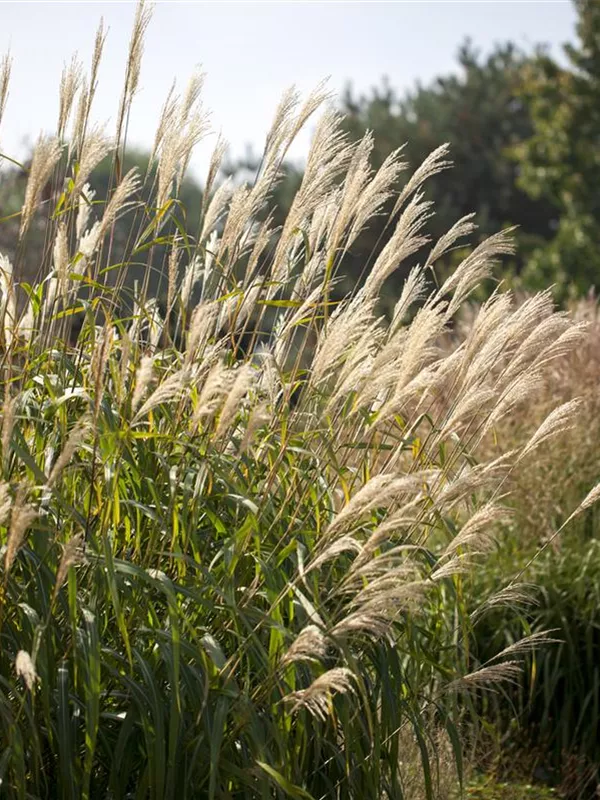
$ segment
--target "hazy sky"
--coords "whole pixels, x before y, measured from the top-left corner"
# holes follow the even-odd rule
[[[338,93],[350,79],[358,90],[367,90],[387,74],[392,85],[400,90],[454,69],[457,48],[467,35],[486,53],[496,42],[511,40],[526,47],[545,41],[558,55],[561,43],[574,37],[575,13],[569,0],[524,0],[450,0],[403,2],[294,2],[287,0],[276,2],[179,2],[167,0],[155,3],[153,19],[147,35],[140,90],[134,104],[129,141],[149,147],[162,105],[174,77],[182,89],[195,66],[200,63],[207,74],[204,96],[215,130],[222,129],[234,154],[243,155],[246,143],[261,144],[282,91],[293,82],[304,92],[329,75],[329,88]],[[95,119],[114,124],[122,83],[126,53],[135,6],[133,2],[86,1],[72,2],[0,0],[0,55],[10,49],[14,60],[9,103],[0,133],[0,144],[5,152],[18,156],[24,152],[23,141],[34,139],[41,129],[52,130],[57,120],[57,86],[63,64],[76,50],[87,67],[98,21],[102,15],[109,29],[95,106]],[[212,147],[212,138],[201,146],[193,165],[201,170]],[[305,138],[295,152],[300,156],[307,143]]]

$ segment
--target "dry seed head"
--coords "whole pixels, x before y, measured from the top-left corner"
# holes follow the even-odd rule
[[[79,250],[87,259],[91,258],[100,244],[102,239],[128,200],[139,188],[139,179],[137,175],[137,171],[134,167],[125,176],[115,190],[105,208],[101,221],[95,222],[91,229],[82,235],[79,242]]]
[[[525,607],[539,605],[534,595],[538,587],[528,584],[511,584],[490,596],[471,613],[470,618],[474,623],[483,617],[488,611],[501,607],[509,607],[518,606]]]
[[[105,134],[103,128],[99,127],[95,127],[87,133],[82,142],[79,150],[78,159],[78,168],[73,187],[72,193],[75,198],[81,190],[89,189],[87,181],[91,173],[96,167],[112,150],[112,144]],[[77,228],[81,229],[80,223]]]
[[[430,580],[434,582],[443,580],[447,578],[466,573],[473,568],[474,563],[468,556],[454,554],[450,559],[443,564],[437,567],[430,575]]]
[[[520,341],[509,363],[503,373],[503,379],[507,380],[536,361],[538,365],[542,357],[546,360],[555,351],[559,356],[564,352],[561,345],[557,344],[562,334],[567,331],[571,334],[577,330],[577,326],[572,326],[564,314],[554,313],[540,321],[533,330]],[[580,330],[581,334],[585,333],[585,328]]]
[[[136,373],[135,385],[132,400],[132,413],[136,412],[153,378],[153,373],[154,357],[149,355],[143,355]]]
[[[24,491],[20,490],[12,507],[10,523],[7,540],[4,563],[5,581],[7,580],[15,558],[24,541],[28,529],[33,522],[38,517],[38,512],[30,505],[24,502]]]
[[[24,202],[21,211],[21,223],[19,235],[21,239],[28,229],[44,188],[49,180],[62,152],[62,146],[56,137],[45,137],[41,135],[36,144],[33,152],[25,194]]]
[[[414,525],[418,507],[427,496],[426,484],[435,482],[439,475],[438,471],[433,470],[415,474],[415,478],[420,474],[420,491],[409,501],[401,506],[375,527],[364,544],[362,552],[357,558],[352,566],[350,572],[361,568],[373,555],[376,550],[385,542],[395,539],[400,531],[405,532]]]
[[[81,87],[76,111],[73,122],[70,146],[76,153],[81,150],[85,137],[90,104],[91,104],[90,91],[86,77],[82,76]]]
[[[12,505],[12,499],[10,495],[10,488],[9,484],[3,481],[0,481],[0,525],[4,526],[7,522]]]
[[[104,19],[101,17],[96,34],[94,44],[94,48],[92,56],[90,77],[91,81],[92,95],[95,90],[99,66],[107,34],[104,27]]]
[[[174,79],[162,109],[156,132],[153,146],[149,160],[149,166],[153,163],[160,148],[166,133],[173,125],[175,116],[177,109],[178,98],[175,94],[176,82]]]
[[[33,303],[31,298],[27,304],[25,313],[21,315],[15,330],[15,334],[18,339],[27,343],[30,342],[35,331],[35,316]]]
[[[348,614],[332,628],[331,635],[333,639],[342,639],[359,634],[364,635],[375,641],[391,638],[391,621],[385,616],[373,611],[363,610]]]
[[[39,679],[35,669],[35,666],[29,653],[21,649],[17,654],[15,661],[15,670],[18,677],[22,678],[28,690],[30,691],[34,688],[35,684]]]
[[[325,90],[327,80],[322,80],[317,85],[309,94],[292,123],[288,136],[288,145],[292,143],[294,139],[310,118],[326,101],[332,97],[331,93]],[[285,150],[281,155],[282,158],[285,154]]]
[[[182,101],[169,98],[165,107],[155,146],[159,153],[157,174],[158,182],[156,204],[161,210],[169,198],[174,186],[179,186],[187,167],[193,149],[208,131],[208,118],[199,105],[199,97],[204,78],[203,73],[197,72],[192,77]]]
[[[401,192],[395,205],[392,215],[393,216],[397,213],[411,195],[419,190],[422,185],[427,179],[452,166],[452,162],[445,159],[449,152],[449,144],[443,144],[431,153],[422,163],[413,174]]]
[[[425,244],[429,241],[429,237],[421,233],[426,224],[433,214],[431,201],[425,201],[422,194],[417,193],[400,216],[392,235],[377,258],[364,285],[363,292],[365,296],[370,298],[377,296],[384,282],[401,264],[404,260],[414,254]]]
[[[193,418],[193,424],[197,425],[202,418],[212,418],[230,391],[235,376],[233,371],[229,369],[221,362],[217,362],[210,370],[207,376],[203,387],[200,393]]]
[[[446,233],[441,236],[432,248],[425,264],[425,268],[430,267],[439,259],[445,255],[456,242],[460,238],[471,235],[477,229],[477,225],[471,221],[476,215],[472,213],[463,217],[454,224]]]
[[[320,629],[315,625],[311,624],[302,629],[295,640],[281,658],[281,664],[284,666],[297,661],[314,661],[323,660],[327,654],[327,641]]]
[[[81,151],[86,135],[91,108],[97,87],[98,71],[106,38],[103,18],[101,18],[95,37],[89,82],[89,87],[86,77],[82,76],[80,83],[81,87],[78,105],[73,126],[70,146],[75,147],[77,152]]]
[[[393,194],[393,188],[396,183],[401,172],[408,166],[408,162],[401,161],[400,157],[404,148],[402,147],[390,153],[374,176],[356,199],[356,204],[353,214],[353,221],[348,233],[346,244],[346,248],[354,241],[367,224],[369,220],[380,212],[387,201]]]
[[[253,407],[246,425],[243,438],[240,445],[240,454],[246,453],[253,442],[255,435],[260,428],[271,420],[271,416],[266,403],[260,403]]]
[[[62,139],[72,108],[75,96],[81,83],[82,75],[82,66],[75,53],[69,65],[64,64],[60,82],[59,102],[58,131],[58,138]]]
[[[568,522],[576,515],[586,510],[596,503],[600,498],[600,482],[590,491],[576,510],[569,518]]]
[[[533,369],[518,376],[506,390],[500,395],[495,404],[481,433],[481,438],[495,425],[503,418],[510,413],[517,407],[539,392],[543,385],[543,377],[537,370]]]
[[[410,307],[425,297],[426,289],[426,282],[423,268],[419,266],[412,268],[404,283],[400,297],[395,306],[392,319],[389,330],[391,334],[403,321]]]
[[[88,417],[84,416],[78,421],[69,434],[64,446],[55,463],[46,482],[46,487],[51,488],[55,485],[63,471],[70,463],[74,455],[83,443],[90,429],[91,423]]]
[[[80,533],[73,536],[64,547],[63,552],[56,576],[54,591],[54,599],[64,583],[69,571],[70,567],[80,563],[83,557],[82,548],[84,541],[84,535]]]
[[[0,253],[0,323],[2,326],[4,337],[4,341],[7,346],[11,345],[14,334],[14,329],[16,322],[16,298],[12,264],[8,258]]]
[[[203,218],[203,223],[199,238],[199,243],[202,243],[215,229],[223,214],[226,206],[234,192],[233,181],[228,177],[215,191],[209,203]]]
[[[5,463],[10,453],[10,445],[19,399],[18,395],[12,398],[7,392],[3,406],[1,439],[2,445],[2,452]]]
[[[357,522],[360,517],[376,508],[387,508],[404,494],[417,490],[421,487],[421,482],[418,476],[400,476],[392,474],[380,474],[374,476],[365,483],[334,518],[325,531],[326,539]]]
[[[327,718],[330,713],[332,705],[331,700],[332,694],[351,694],[355,693],[354,676],[350,668],[338,667],[326,671],[320,676],[306,689],[293,692],[289,694],[283,699],[292,705],[292,712],[297,711],[301,708],[305,708],[311,713],[323,720]]]
[[[185,359],[186,364],[191,363],[203,349],[214,330],[215,324],[219,315],[219,304],[211,302],[201,302],[196,307],[192,313],[186,346]]]
[[[219,134],[214,149],[212,153],[205,183],[203,198],[203,218],[207,208],[211,191],[216,178],[219,172],[221,164],[228,147],[226,140]]]
[[[143,54],[145,32],[150,22],[152,14],[151,8],[146,4],[145,0],[139,0],[137,7],[130,41],[125,81],[119,109],[117,131],[117,141],[120,140],[124,120],[126,116],[138,86],[140,73],[141,61]]]
[[[91,189],[90,184],[86,183],[81,188],[78,199],[78,211],[76,221],[76,237],[78,242],[80,241],[88,222],[94,198],[96,194],[95,190]]]
[[[180,241],[177,237],[172,243],[171,250],[169,255],[167,272],[168,276],[167,299],[167,314],[170,313],[174,301],[175,289],[177,281],[180,252]]]
[[[356,554],[360,554],[362,550],[362,545],[353,537],[349,535],[345,535],[336,539],[329,545],[315,558],[306,566],[306,573],[318,568],[328,561],[336,558],[343,553],[347,553],[352,552]]]
[[[295,87],[291,85],[283,94],[276,109],[272,124],[266,137],[265,152],[278,154],[279,148],[289,129],[293,114],[299,103],[299,95]]]
[[[489,237],[476,247],[461,263],[449,277],[440,290],[440,294],[454,293],[447,309],[448,318],[452,318],[476,287],[486,278],[490,276],[492,268],[498,261],[497,256],[514,254],[515,249],[512,234],[515,229],[511,228],[500,232]]]
[[[202,273],[202,260],[200,256],[196,255],[192,259],[186,269],[180,288],[180,298],[183,309],[187,309],[195,286],[199,280]]]
[[[12,66],[12,59],[9,54],[5,54],[0,62],[0,124],[1,124],[8,98],[10,78]]]
[[[68,243],[66,223],[62,220],[58,226],[53,247],[53,264],[57,282],[59,294],[63,299],[67,297],[69,281],[69,260]]]
[[[522,672],[521,664],[517,661],[509,661],[501,663],[482,667],[476,671],[468,674],[452,682],[446,687],[446,691],[459,691],[474,688],[493,689],[495,684],[506,682],[517,682]]]
[[[254,383],[254,368],[249,364],[244,364],[236,370],[236,376],[230,391],[227,396],[220,415],[216,431],[216,437],[223,435],[229,428],[239,410],[241,402],[251,389]]]
[[[478,552],[485,552],[494,546],[499,524],[508,518],[508,509],[499,506],[489,501],[476,511],[462,527],[460,531],[447,546],[442,554],[442,558],[452,557],[460,548]]]
[[[531,652],[536,651],[540,644],[555,644],[560,643],[560,640],[550,638],[551,631],[539,631],[531,634],[520,639],[505,648],[491,658],[488,663],[494,662],[500,659],[510,656],[522,655]]]
[[[185,389],[189,382],[190,374],[189,369],[185,368],[179,370],[166,378],[162,381],[134,416],[133,422],[137,421],[151,410],[161,404],[172,400],[180,396],[181,392]]]
[[[527,456],[541,445],[555,436],[559,435],[573,428],[577,414],[582,409],[582,401],[579,399],[574,399],[555,408],[546,418],[534,433],[521,452],[518,461]]]

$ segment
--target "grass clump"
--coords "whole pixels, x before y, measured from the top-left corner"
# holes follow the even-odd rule
[[[500,233],[475,248],[441,286],[435,287],[435,262],[474,228],[470,219],[460,220],[440,241],[430,242],[425,229],[432,210],[423,193],[424,181],[449,165],[442,146],[397,190],[402,154],[396,151],[376,173],[369,165],[372,137],[350,144],[334,111],[325,109],[315,129],[303,179],[282,229],[273,231],[268,199],[291,141],[327,98],[319,88],[304,103],[290,90],[278,107],[256,180],[240,186],[215,182],[224,145],[217,143],[206,185],[198,234],[189,236],[177,192],[194,146],[206,131],[197,76],[181,96],[170,95],[162,112],[148,185],[140,174],[120,170],[127,116],[136,90],[148,10],[141,4],[136,17],[115,141],[88,123],[104,33],[99,32],[90,80],[63,81],[58,136],[41,139],[32,158],[14,262],[1,257],[2,403],[0,514],[3,548],[0,618],[0,777],[7,797],[296,798],[435,797],[440,775],[436,738],[443,730],[461,777],[460,731],[472,692],[518,673],[518,659],[538,640],[520,641],[478,663],[469,649],[473,626],[523,589],[500,579],[471,614],[464,599],[474,563],[493,549],[504,489],[520,460],[569,424],[573,403],[552,411],[531,436],[493,458],[475,459],[479,444],[514,407],[537,394],[541,369],[581,342],[582,328],[554,311],[548,293],[517,306],[509,294],[496,293],[480,310],[464,340],[448,350],[443,343],[460,309],[500,256],[511,251],[510,234]],[[340,259],[373,215],[392,197],[391,238],[371,267],[363,287],[340,303],[331,302]],[[423,250],[422,266],[413,269],[390,321],[377,316],[378,290],[403,260]],[[47,244],[37,283],[20,282],[31,225],[43,226]],[[86,182],[109,148],[114,154],[114,182],[106,202],[96,204]],[[111,233],[124,211],[132,221],[124,254],[114,263]],[[65,135],[74,98],[64,92],[76,82],[80,87],[71,137]]]

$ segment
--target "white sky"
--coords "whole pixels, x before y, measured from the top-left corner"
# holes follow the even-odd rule
[[[259,149],[282,91],[293,83],[305,93],[328,75],[331,90],[338,93],[349,79],[357,90],[367,90],[386,75],[399,91],[455,69],[458,45],[469,35],[484,53],[496,42],[511,40],[526,47],[545,41],[558,56],[561,42],[574,38],[575,13],[570,1],[534,0],[374,2],[294,2],[287,0],[276,2],[201,2],[166,0],[156,3],[146,42],[139,95],[135,99],[129,133],[130,143],[150,147],[158,116],[174,77],[182,89],[194,67],[200,63],[207,76],[204,95],[214,130],[222,129],[234,155],[243,155],[247,143]],[[0,0],[0,55],[10,49],[14,60],[9,103],[0,131],[0,145],[7,154],[18,157],[25,152],[24,142],[34,140],[41,129],[52,131],[56,123],[59,80],[63,64],[76,50],[88,69],[96,28],[101,15],[109,29],[95,104],[95,118],[115,124],[135,3],[82,0],[75,2]],[[197,174],[201,174],[214,141],[212,137],[199,150],[192,164]],[[302,156],[307,139],[301,140],[294,155]]]

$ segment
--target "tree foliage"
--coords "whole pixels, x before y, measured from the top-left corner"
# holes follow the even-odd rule
[[[523,276],[524,284],[529,288],[555,283],[560,296],[580,294],[599,284],[600,268],[600,252],[598,248],[598,228],[600,221],[600,147],[600,5],[593,0],[577,0],[579,43],[564,47],[569,64],[565,68],[547,54],[541,53],[525,67],[521,94],[530,112],[533,128],[533,134],[514,149],[514,154],[520,170],[519,185],[534,200],[548,200],[553,206],[552,222],[553,234],[549,241],[536,248],[530,258]]]

